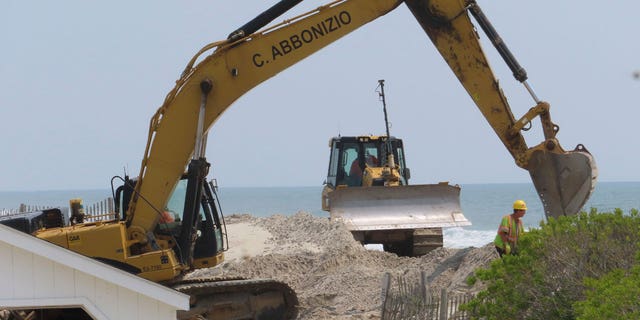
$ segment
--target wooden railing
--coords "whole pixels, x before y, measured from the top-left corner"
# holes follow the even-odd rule
[[[117,219],[116,218],[115,208],[113,198],[110,197],[84,207],[85,216],[84,218],[84,222],[93,222]],[[20,204],[18,208],[8,209],[4,208],[0,209],[0,215],[10,215],[43,210],[53,208],[53,206],[41,205],[34,205]]]
[[[85,222],[95,222],[100,221],[113,220],[117,218],[114,207],[114,203],[113,198],[109,197],[109,198],[93,204],[89,206],[84,206],[85,214]]]
[[[0,209],[0,215],[9,215],[28,212],[38,211],[46,209],[52,208],[52,206],[40,205],[32,205],[20,204],[18,208],[13,208],[9,209],[3,208]]]
[[[392,285],[392,276],[388,272],[383,276],[382,291],[382,305],[381,320],[400,320],[405,319],[428,320],[466,320],[470,317],[464,312],[458,310],[461,304],[468,302],[472,297],[472,295],[466,294],[452,294],[443,289],[439,292],[431,290],[426,282],[426,276],[423,271],[419,281],[409,281],[402,277],[398,277]]]

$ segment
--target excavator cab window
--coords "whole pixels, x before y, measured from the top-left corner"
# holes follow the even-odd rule
[[[216,204],[215,195],[211,190],[209,185],[205,184],[201,202],[199,206],[198,223],[197,239],[195,244],[194,255],[194,259],[209,257],[213,256],[223,250],[222,227],[222,220],[220,215],[220,211]],[[187,180],[183,179],[178,182],[168,202],[164,212],[169,212],[170,217],[173,217],[173,221],[163,221],[164,214],[158,226],[159,230],[166,232],[168,231],[173,235],[177,237],[179,235],[183,218],[184,203],[186,198],[187,186]]]
[[[180,180],[176,186],[164,210],[169,212],[174,218],[174,222],[182,222],[182,213],[184,208],[185,196],[187,188],[187,180]],[[199,210],[202,211],[202,208]]]
[[[221,209],[220,210],[217,194],[210,184],[205,184],[204,188],[201,211],[203,210],[202,220],[200,224],[200,231],[198,240],[196,242],[194,250],[194,258],[197,259],[209,258],[225,250],[225,242],[223,239],[223,228],[224,228]]]
[[[187,181],[183,179],[179,181],[171,195],[167,204],[161,211],[158,224],[155,231],[164,234],[169,234],[175,237],[179,236],[183,219],[183,214]],[[202,208],[200,208],[200,216],[202,216]]]

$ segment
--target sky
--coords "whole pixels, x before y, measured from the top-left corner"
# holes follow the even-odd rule
[[[263,0],[165,1],[33,1],[5,0],[0,11],[0,108],[0,191],[24,191],[109,188],[112,175],[137,175],[147,139],[149,121],[190,58],[206,44],[226,38],[228,34],[276,2]],[[212,174],[221,187],[268,186],[321,186],[326,177],[329,156],[328,139],[338,135],[384,134],[382,105],[375,90],[379,79],[384,79],[391,134],[403,139],[413,184],[447,181],[453,184],[530,182],[528,172],[518,167],[406,7],[402,6],[357,30],[246,93],[229,108],[209,131],[207,157],[212,164]],[[477,0],[482,8],[529,76],[529,82],[540,99],[550,102],[552,119],[560,128],[557,137],[567,151],[583,143],[597,161],[600,181],[640,181],[637,121],[640,117],[640,83],[631,74],[640,68],[640,43],[634,33],[640,29],[639,0],[609,1],[605,7],[600,3],[571,0],[556,1]],[[480,29],[484,49],[516,117],[523,115],[535,103],[522,85],[515,79]],[[307,0],[276,22],[323,5],[325,1]],[[530,147],[543,141],[536,119],[532,132],[524,134]]]

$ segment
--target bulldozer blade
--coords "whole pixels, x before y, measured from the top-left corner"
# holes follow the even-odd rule
[[[535,151],[531,156],[527,170],[530,174],[537,192],[542,202],[546,218],[551,217],[555,218],[565,215],[574,215],[580,212],[594,190],[597,178],[597,168],[593,158],[583,145],[578,145],[575,150],[560,154],[542,151]]]
[[[435,228],[465,226],[472,225],[463,214],[460,205],[460,188],[445,183],[427,185],[383,186],[339,188],[332,191],[328,194],[331,220],[342,221],[350,231],[359,231],[401,229]]]

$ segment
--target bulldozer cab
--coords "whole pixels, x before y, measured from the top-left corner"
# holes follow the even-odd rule
[[[402,184],[407,185],[410,177],[409,171],[406,166],[402,140],[394,137],[378,136],[360,136],[356,137],[336,137],[332,138],[330,143],[331,151],[329,167],[327,178],[327,184],[333,187],[344,186],[353,187],[362,186],[362,179],[364,171],[366,167],[381,167],[388,166],[388,152],[392,153],[401,176]],[[390,144],[391,150],[387,150]],[[388,138],[390,143],[386,142]]]

